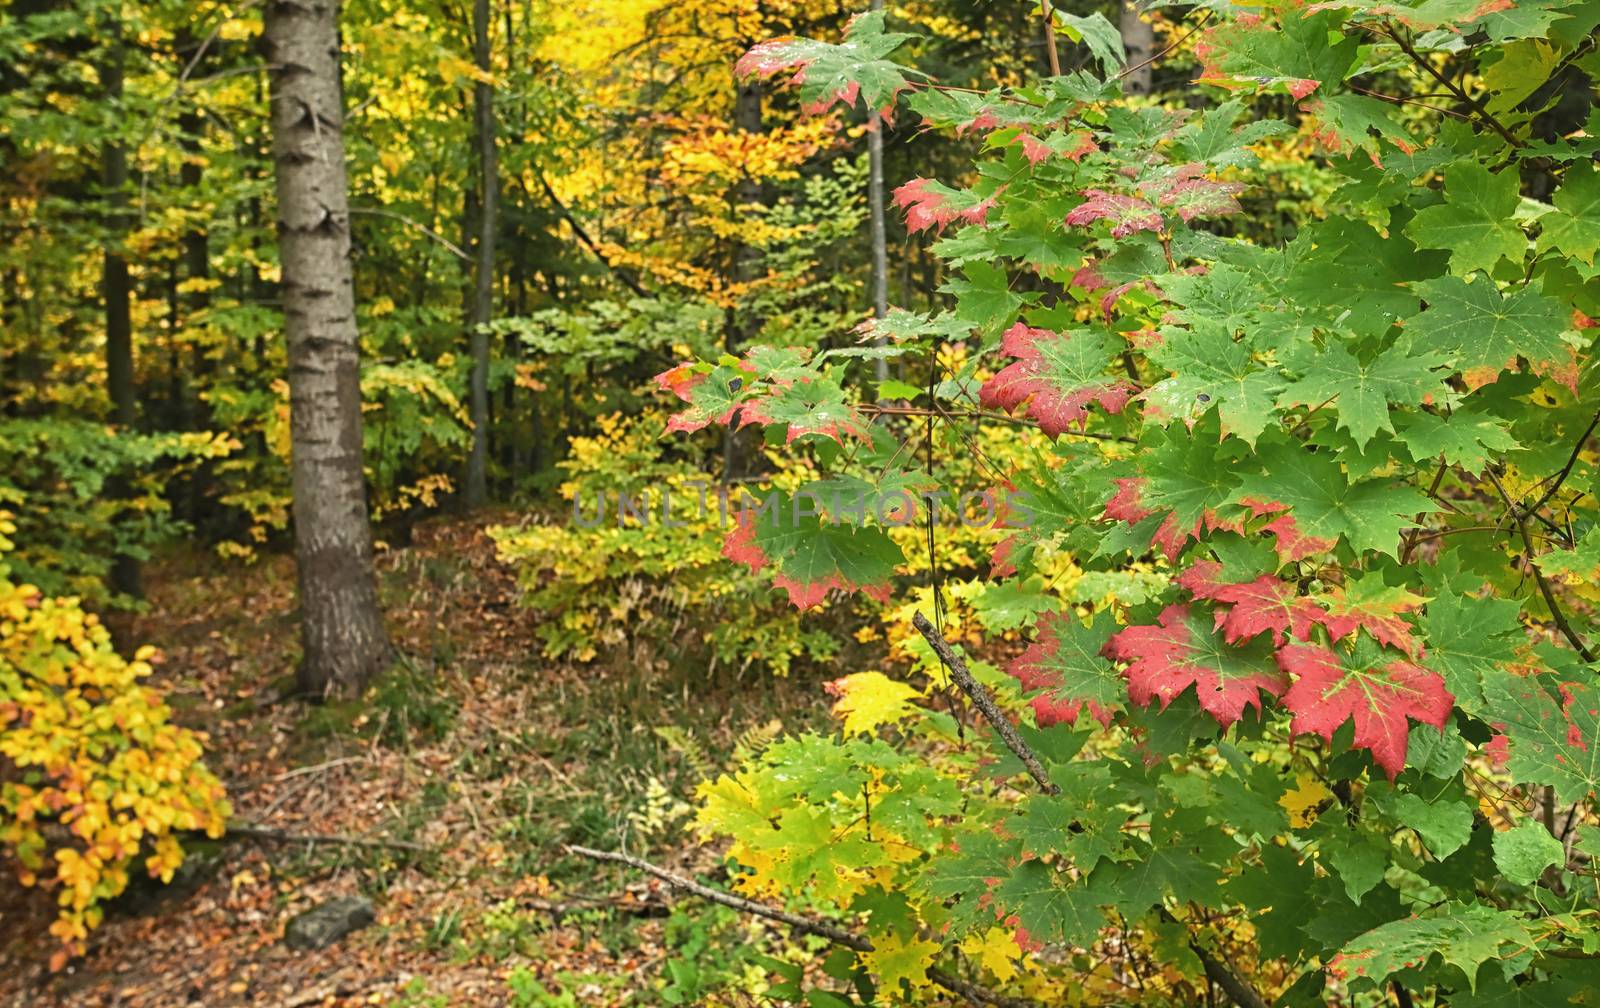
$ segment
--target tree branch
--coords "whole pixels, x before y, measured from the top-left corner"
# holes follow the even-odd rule
[[[464,261],[472,262],[472,257],[458,246],[426,226],[400,214],[380,208],[350,207],[348,212],[352,215],[362,215],[382,217],[397,221],[415,230],[436,241],[453,254]]]
[[[1484,470],[1500,498],[1507,508],[1519,532],[1525,548],[1524,560],[1551,612],[1552,618],[1557,627],[1586,662],[1595,663],[1595,656],[1583,640],[1569,624],[1535,558],[1536,551],[1523,513],[1516,506],[1492,469]]]
[[[1268,1008],[1268,1002],[1250,983],[1239,976],[1230,967],[1214,957],[1198,941],[1191,939],[1188,945],[1200,961],[1208,978],[1214,983],[1240,1008]],[[1183,925],[1163,906],[1159,914],[1170,923]]]
[[[1470,96],[1460,87],[1439,71],[1406,40],[1400,30],[1390,24],[1386,33],[1409,59],[1436,80],[1460,101],[1472,109],[1478,117],[1504,139],[1514,150],[1524,145],[1480,102]]]
[[[957,654],[934,626],[920,611],[913,616],[913,624],[926,640],[949,671],[952,679],[959,685],[994,728],[1008,748],[1016,755],[1044,793],[1055,795],[1060,793],[1060,787],[1050,780],[1037,756],[1020,736],[1006,715],[1000,710],[987,690],[973,678],[964,660]]]
[[[716,889],[643,860],[620,852],[603,851],[576,845],[565,845],[565,851],[595,860],[621,864],[646,873],[677,888],[714,903],[745,913],[784,924],[799,932],[817,936],[857,952],[872,952],[875,948],[868,940],[834,925],[793,913]],[[1005,996],[937,969],[929,968],[926,975],[933,982],[972,1001],[1000,1008],[1040,1008],[1035,1001]]]

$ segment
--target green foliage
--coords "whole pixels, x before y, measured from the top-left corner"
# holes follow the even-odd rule
[[[857,957],[889,1001],[918,998],[934,967],[981,970],[994,985],[1075,1003],[1118,1003],[1136,982],[1141,1003],[1197,1003],[1216,967],[1284,1003],[1379,1003],[1392,985],[1457,1005],[1521,989],[1581,990],[1600,931],[1592,863],[1574,844],[1594,820],[1599,744],[1593,584],[1595,315],[1600,311],[1584,121],[1556,107],[1565,89],[1593,98],[1586,38],[1600,15],[1561,4],[1350,3],[1207,11],[1200,81],[1240,95],[1177,115],[1080,73],[975,95],[928,85],[889,58],[904,41],[874,16],[856,19],[841,45],[785,39],[757,46],[740,70],[765,77],[796,70],[803,102],[880,109],[903,90],[928,125],[983,137],[983,160],[960,182],[917,178],[896,191],[910,231],[937,232],[952,305],[931,319],[898,312],[876,326],[930,416],[880,415],[852,361],[764,350],[679,365],[660,382],[686,404],[672,430],[759,424],[808,471],[800,487],[918,487],[918,452],[979,454],[986,485],[1013,488],[988,581],[958,579],[918,594],[963,646],[979,641],[958,602],[993,634],[1033,625],[1031,644],[1006,670],[976,661],[1060,794],[1040,793],[997,737],[927,702],[947,689],[944,669],[920,641],[903,644],[901,678],[863,669],[835,682],[840,733],[791,735],[701,788],[700,830],[727,840],[739,890],[855,922],[874,946]],[[911,553],[886,516],[837,508],[818,517],[748,511],[724,547],[803,605],[839,591],[892,596],[923,557],[966,575],[934,525]],[[1322,147],[1314,169],[1329,195],[1290,239],[1252,241],[1239,202],[1272,173],[1257,154],[1264,140],[1298,130]],[[1443,80],[1462,103],[1443,121],[1382,95],[1427,94]],[[1020,428],[1009,453],[985,454],[985,433],[1002,410]]]

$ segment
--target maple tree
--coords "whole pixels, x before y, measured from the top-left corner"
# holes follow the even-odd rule
[[[1146,944],[1166,993],[1215,982],[1238,1004],[1385,1003],[1390,990],[1452,1004],[1560,1002],[1591,986],[1600,901],[1589,852],[1600,730],[1595,718],[1594,595],[1579,585],[1594,568],[1596,242],[1593,86],[1598,9],[1561,0],[1492,4],[1425,2],[1207,7],[1168,48],[1189,44],[1217,101],[1176,109],[1121,97],[1121,52],[1088,26],[1072,32],[1103,66],[985,90],[951,88],[895,58],[907,39],[875,11],[856,16],[837,43],[780,38],[752,48],[739,70],[790,84],[816,113],[851,106],[985,138],[975,171],[905,183],[894,200],[945,264],[947,307],[869,323],[852,359],[786,359],[783,414],[752,406],[764,378],[733,357],[683,365],[661,381],[690,406],[674,428],[757,425],[825,470],[743,517],[725,547],[804,609],[840,592],[882,593],[919,571],[931,580],[916,596],[942,619],[902,646],[924,697],[965,691],[985,720],[965,725],[876,672],[841,680],[843,737],[796,736],[702,789],[701,829],[733,838],[730,860],[747,895],[799,895],[865,927],[871,944],[857,959],[891,1000],[951,982],[939,964],[966,955],[1002,990],[1094,990],[1105,970],[1041,950]],[[948,604],[936,520],[908,553],[871,521],[788,520],[790,499],[843,478],[896,489],[943,445],[970,452],[998,424],[1030,447],[992,460],[990,480],[1017,493],[997,530],[990,578],[971,583],[979,623],[1032,637],[1004,674],[951,650],[942,633],[974,639]],[[1298,135],[1330,183],[1316,214],[1285,242],[1253,241],[1239,214],[1267,173],[1264,141]],[[918,383],[893,386],[909,406],[883,409],[844,367],[887,353]],[[1565,91],[1585,95],[1581,111],[1556,106]]]

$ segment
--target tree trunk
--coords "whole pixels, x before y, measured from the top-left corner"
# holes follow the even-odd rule
[[[1119,27],[1128,66],[1133,68],[1124,81],[1126,94],[1146,95],[1152,92],[1152,73],[1149,61],[1154,51],[1154,32],[1152,26],[1140,17],[1137,5],[1131,0],[1123,0]]]
[[[271,113],[290,400],[293,506],[304,655],[298,674],[302,691],[314,697],[357,696],[387,659],[390,649],[377,602],[371,533],[363,474],[359,344],[354,302],[342,104],[337,0],[269,0],[264,13],[264,39],[271,70]]]
[[[121,244],[127,231],[127,193],[128,173],[126,151],[118,139],[105,141],[101,153],[102,185],[107,227],[102,262],[102,295],[105,312],[105,345],[108,397],[111,404],[113,422],[131,431],[138,422],[138,406],[134,378],[131,315],[131,277]],[[102,73],[106,100],[113,105],[119,105],[123,94],[125,53],[120,22],[113,19],[107,23],[108,47]],[[113,557],[108,577],[113,592],[135,598],[142,597],[141,565],[136,558],[120,555]],[[126,482],[121,477],[112,480],[107,489],[114,498],[127,493]]]
[[[735,80],[736,88],[733,125],[737,133],[764,133],[762,93],[759,81],[754,78]],[[728,307],[724,319],[724,348],[730,355],[737,355],[759,328],[759,322],[737,307]],[[745,475],[744,464],[749,438],[729,424],[724,433],[724,480],[732,481]],[[753,279],[759,271],[763,251],[737,238],[731,251],[731,272],[734,282]],[[733,196],[736,209],[758,204],[762,198],[761,185],[747,174],[735,184]]]
[[[127,262],[121,250],[121,242],[127,227],[127,194],[128,173],[126,151],[118,140],[108,140],[102,148],[102,183],[108,232],[103,255],[102,294],[105,306],[107,379],[113,419],[119,425],[132,429],[137,420],[137,404],[133,373],[131,315],[131,281]],[[113,33],[103,71],[106,99],[113,105],[119,104],[123,94],[124,54],[119,25],[112,24]]]
[[[464,497],[467,507],[483,506],[487,499],[489,335],[486,328],[492,317],[498,182],[498,168],[492,86],[483,80],[475,82],[475,118],[481,190],[477,234],[475,288],[471,314],[470,350],[472,362],[470,381],[470,418],[474,428],[468,462]],[[475,0],[473,18],[475,64],[485,75],[490,71],[489,0]]]
[[[875,318],[882,319],[888,312],[888,290],[885,206],[884,151],[884,131],[887,125],[875,110],[869,110],[868,135],[869,161],[869,208],[871,244],[873,310]],[[888,379],[888,361],[880,356],[876,363],[876,377],[880,383]],[[872,11],[883,10],[883,0],[872,0]],[[879,336],[878,345],[884,346],[884,337]]]

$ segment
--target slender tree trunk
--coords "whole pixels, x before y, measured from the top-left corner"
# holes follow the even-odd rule
[[[264,13],[264,38],[271,70],[271,110],[291,413],[293,506],[304,652],[298,678],[303,691],[315,697],[356,696],[387,659],[390,649],[377,602],[371,532],[363,474],[359,344],[354,302],[342,104],[337,0],[269,0]]]
[[[138,406],[134,379],[131,313],[131,281],[128,263],[120,247],[128,228],[126,187],[128,182],[127,152],[119,140],[113,139],[104,143],[101,153],[102,184],[107,226],[102,263],[102,295],[105,312],[105,345],[108,393],[114,422],[125,429],[132,430],[138,423]],[[108,49],[102,72],[106,100],[113,105],[119,105],[123,94],[125,53],[121,24],[114,11],[107,23]],[[136,598],[142,595],[140,561],[128,555],[113,556],[108,580],[113,591]],[[126,482],[118,477],[107,487],[113,498],[127,493]]]
[[[204,225],[196,224],[186,231],[181,240],[183,279],[193,285],[182,297],[182,322],[188,333],[192,371],[190,388],[202,385],[210,375],[212,363],[205,341],[199,338],[196,322],[209,310],[211,295],[204,285],[210,280],[208,234]],[[205,118],[198,110],[191,108],[178,117],[179,140],[184,157],[180,170],[180,183],[198,204],[204,200],[200,191],[204,175],[202,165]],[[177,50],[180,60],[185,66],[195,57],[199,44],[187,28],[179,32]],[[204,426],[197,415],[204,408],[192,394],[184,399],[182,418],[185,430]],[[202,65],[198,62],[193,73],[201,73]]]
[[[888,270],[886,241],[884,155],[884,132],[887,125],[875,110],[869,110],[868,137],[869,161],[869,208],[871,244],[873,310],[875,318],[882,319],[888,312]],[[876,363],[876,375],[879,383],[888,379],[888,361],[880,356]],[[883,0],[872,0],[872,11],[883,10]],[[886,340],[880,336],[878,342],[881,347]]]
[[[120,246],[127,227],[127,195],[128,169],[125,149],[118,140],[109,140],[102,148],[102,176],[108,233],[103,256],[102,289],[106,319],[106,358],[108,391],[115,423],[130,428],[137,423],[137,403],[134,383],[131,317],[131,283],[128,265]],[[112,25],[113,35],[103,73],[106,99],[114,105],[120,103],[123,92],[124,54],[119,25]]]
[[[744,133],[760,133],[764,131],[761,86],[755,78],[734,81],[736,90],[733,123],[735,130]],[[730,307],[724,314],[724,348],[730,354],[737,354],[759,327],[758,321],[736,307]],[[745,475],[743,463],[748,439],[729,425],[724,434],[724,479],[730,481]],[[752,280],[758,271],[762,254],[760,249],[736,239],[732,251],[731,271],[733,281]],[[746,175],[734,187],[735,208],[749,207],[759,203],[762,196],[760,184]]]
[[[1129,67],[1135,67],[1124,80],[1125,91],[1129,94],[1146,95],[1152,92],[1152,72],[1149,60],[1154,51],[1154,32],[1152,26],[1140,17],[1135,0],[1123,0],[1119,28]]]
[[[498,168],[492,86],[483,80],[475,82],[475,118],[481,193],[477,232],[475,288],[471,314],[470,352],[473,364],[470,379],[470,417],[474,428],[466,475],[465,502],[470,508],[486,504],[489,419],[488,375],[490,344],[487,326],[492,317],[498,187]],[[473,18],[475,64],[485,75],[490,71],[489,0],[475,0]]]

